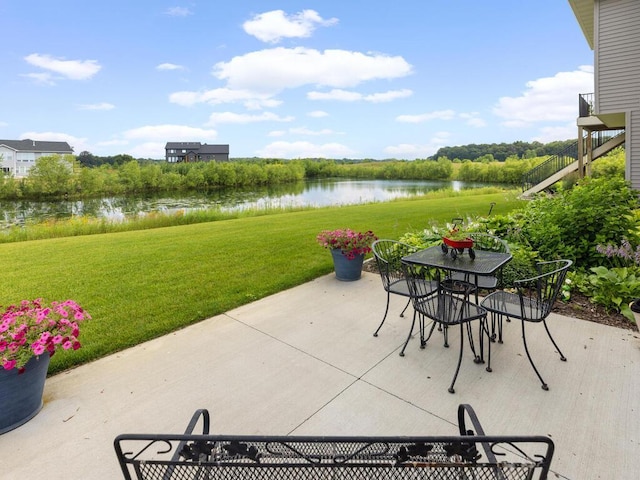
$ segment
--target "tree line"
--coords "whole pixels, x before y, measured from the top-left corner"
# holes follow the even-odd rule
[[[436,159],[442,157],[446,157],[452,159],[462,159],[474,161],[485,158],[502,162],[509,158],[529,159],[553,155],[565,150],[569,147],[577,142],[577,138],[572,140],[558,141],[543,144],[539,142],[529,142],[517,141],[512,143],[488,144],[470,144],[461,146],[445,147],[440,148],[430,159]]]
[[[525,157],[511,156],[497,162],[491,154],[486,154],[474,160],[451,159],[443,155],[436,159],[398,160],[354,160],[350,159],[334,160],[311,158],[292,160],[252,158],[221,162],[171,163],[146,159],[134,159],[128,156],[111,157],[109,162],[93,165],[86,165],[80,160],[87,159],[87,155],[48,156],[39,158],[26,177],[16,178],[9,176],[0,177],[0,199],[51,199],[91,197],[159,192],[204,191],[220,188],[236,188],[292,183],[314,178],[345,178],[419,180],[445,181],[449,180],[520,185],[524,173],[545,160],[547,156]]]

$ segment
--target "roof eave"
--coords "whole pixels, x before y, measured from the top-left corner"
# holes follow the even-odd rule
[[[591,49],[594,50],[594,16],[595,0],[568,0],[574,14]]]

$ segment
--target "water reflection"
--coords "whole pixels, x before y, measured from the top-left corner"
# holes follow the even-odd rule
[[[249,189],[227,189],[208,192],[169,195],[165,194],[137,196],[117,197],[51,202],[13,201],[0,201],[0,227],[5,228],[12,225],[22,225],[28,222],[39,222],[49,219],[62,219],[80,216],[118,220],[137,215],[142,215],[152,212],[172,213],[215,208],[225,211],[249,209],[279,208],[311,206],[316,207],[335,205],[344,205],[379,202],[425,194],[430,191],[446,188],[457,190],[486,186],[486,184],[473,184],[456,181],[448,182],[390,180],[362,180],[322,179],[283,185],[256,187]]]

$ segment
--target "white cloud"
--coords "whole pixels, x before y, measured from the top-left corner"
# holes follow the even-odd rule
[[[42,141],[61,141],[66,142],[73,148],[76,153],[87,150],[87,139],[73,136],[65,133],[57,132],[26,132],[20,135],[19,139],[28,139]]]
[[[427,144],[401,144],[385,147],[384,152],[393,158],[400,159],[409,159],[426,158],[436,153],[439,148],[446,146],[451,134],[447,132],[436,132]]]
[[[411,74],[411,66],[401,57],[391,57],[379,54],[371,55],[340,50],[320,51],[302,48],[289,49],[283,48],[274,48],[255,52],[235,57],[229,61],[216,64],[214,75],[228,83],[226,87],[197,91],[180,91],[169,94],[169,102],[184,106],[191,106],[201,103],[213,105],[229,103],[242,103],[247,109],[254,110],[275,107],[283,103],[273,97],[285,89],[307,85],[332,86],[354,86],[367,80],[395,78]],[[310,92],[309,98],[335,100],[381,102],[406,97],[412,94],[411,90],[399,90],[367,95],[336,89],[328,94]]]
[[[372,94],[364,96],[364,100],[370,102],[375,103],[379,103],[392,101],[401,98],[406,98],[412,95],[414,93],[408,89],[403,89],[401,90],[390,91],[379,93]]]
[[[35,83],[46,85],[56,85],[52,75],[49,73],[42,72],[44,73],[35,73],[23,74],[22,76],[29,78],[35,81]]]
[[[478,128],[487,127],[487,122],[483,119],[479,117],[477,112],[473,112],[471,113],[459,113],[459,117],[464,120],[467,125]]]
[[[549,143],[554,141],[570,139],[577,137],[577,127],[574,121],[567,124],[555,126],[544,127],[540,129],[540,133],[531,139],[531,141],[538,141],[542,143]]]
[[[450,120],[455,118],[456,112],[453,110],[441,110],[437,111],[414,115],[400,115],[396,117],[396,121],[406,123],[420,123],[432,120]]]
[[[393,146],[384,147],[384,152],[392,158],[401,159],[409,159],[424,158],[433,154],[437,149],[434,150],[432,146],[427,145],[405,144],[400,144]]]
[[[78,105],[78,108],[82,110],[111,110],[115,108],[116,107],[112,104],[105,102],[101,102],[103,103],[91,104],[84,104]]]
[[[212,105],[227,103],[242,103],[248,109],[272,108],[281,104],[281,101],[271,98],[270,94],[259,93],[241,89],[218,88],[216,89],[201,91],[181,91],[170,94],[169,102],[184,106],[192,106],[199,103],[206,103]]]
[[[337,143],[315,144],[303,141],[299,142],[294,142],[278,141],[270,144],[261,149],[256,152],[259,156],[269,158],[352,158],[356,152],[344,145]]]
[[[123,137],[127,139],[139,139],[153,141],[184,141],[194,141],[194,139],[204,142],[214,140],[217,136],[217,130],[205,129],[180,125],[163,124],[165,125],[150,125],[128,130],[123,133]]]
[[[527,82],[525,91],[518,97],[501,97],[493,110],[494,114],[504,119],[503,125],[516,128],[529,126],[538,122],[567,122],[575,120],[577,109],[577,92],[590,92],[594,89],[593,66],[582,66],[571,72],[560,72],[552,77],[546,77]]]
[[[269,132],[267,136],[274,137],[279,137],[283,136],[287,134],[298,135],[318,136],[325,135],[343,135],[344,133],[335,131],[330,129],[312,130],[305,127],[295,127],[287,130],[277,130]]]
[[[242,114],[231,112],[223,112],[219,113],[212,113],[209,118],[209,120],[206,124],[207,126],[211,126],[219,124],[244,124],[269,121],[284,122],[289,122],[294,120],[294,116],[281,117],[271,112],[264,112],[258,115]]]
[[[144,158],[161,159],[165,158],[165,148],[166,142],[146,142],[127,149],[127,153],[135,158]]]
[[[55,58],[49,55],[31,54],[23,58],[30,64],[37,67],[54,72],[72,80],[85,80],[91,78],[102,68],[96,60],[67,60]]]
[[[315,110],[317,111],[312,111],[308,113],[307,112],[307,116],[315,118],[320,118],[329,116],[329,114],[327,112],[319,110]]]
[[[164,14],[169,16],[180,17],[185,17],[193,14],[193,13],[189,8],[183,7],[171,7],[164,11]]]
[[[313,91],[308,93],[307,96],[310,100],[332,100],[352,102],[353,101],[364,101],[374,103],[379,103],[392,101],[399,98],[405,98],[410,96],[414,93],[408,89],[390,91],[365,95],[357,92],[348,91],[341,89],[334,89],[328,92],[319,92]]]
[[[156,69],[162,71],[180,70],[184,69],[184,67],[180,65],[169,63],[163,63],[156,66]]]
[[[126,140],[116,139],[117,140],[112,140],[97,142],[96,145],[99,146],[124,146],[129,144],[130,143]]]
[[[307,98],[311,100],[331,100],[349,102],[353,102],[362,100],[363,95],[357,92],[349,91],[341,89],[334,89],[327,92],[322,92],[312,91],[307,93]]]
[[[390,79],[408,76],[412,71],[412,66],[399,56],[389,56],[381,54],[368,54],[343,50],[329,50],[321,51],[300,47],[291,49],[280,47],[257,51],[234,57],[230,61],[216,63],[213,74],[219,79],[227,81],[227,87],[236,90],[246,90],[274,95],[287,88],[295,88],[306,85],[314,85],[340,88],[353,87],[365,81],[380,79]]]
[[[246,21],[243,25],[245,32],[266,43],[277,43],[283,38],[305,38],[310,37],[317,25],[324,26],[331,26],[339,23],[336,18],[325,20],[314,10],[304,10],[296,14],[288,15],[282,10],[275,10],[255,15],[251,20]]]
[[[294,128],[290,128],[289,131],[291,134],[300,135],[307,135],[314,136],[327,135],[344,134],[330,129],[312,130],[305,127],[298,127]]]

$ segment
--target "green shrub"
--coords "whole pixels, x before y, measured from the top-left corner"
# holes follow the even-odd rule
[[[540,260],[537,252],[531,250],[518,244],[509,244],[512,260],[505,265],[502,270],[502,283],[504,288],[513,288],[516,280],[529,278],[538,275],[536,268],[536,262]]]
[[[603,266],[598,266],[590,269],[592,273],[587,277],[589,281],[581,286],[581,291],[586,295],[590,297],[592,302],[604,306],[609,312],[614,311],[621,313],[635,323],[635,318],[628,304],[633,300],[640,297],[640,269],[635,267],[619,267],[609,269]]]
[[[573,260],[578,268],[586,270],[601,263],[603,257],[595,251],[598,244],[619,243],[625,237],[630,239],[634,244],[638,242],[634,209],[638,207],[637,192],[633,191],[625,180],[618,177],[613,178],[583,179],[580,184],[567,191],[561,190],[556,196],[542,196],[530,202],[519,217],[521,240],[529,244],[532,249],[538,251],[541,258],[547,260],[563,258]]]

